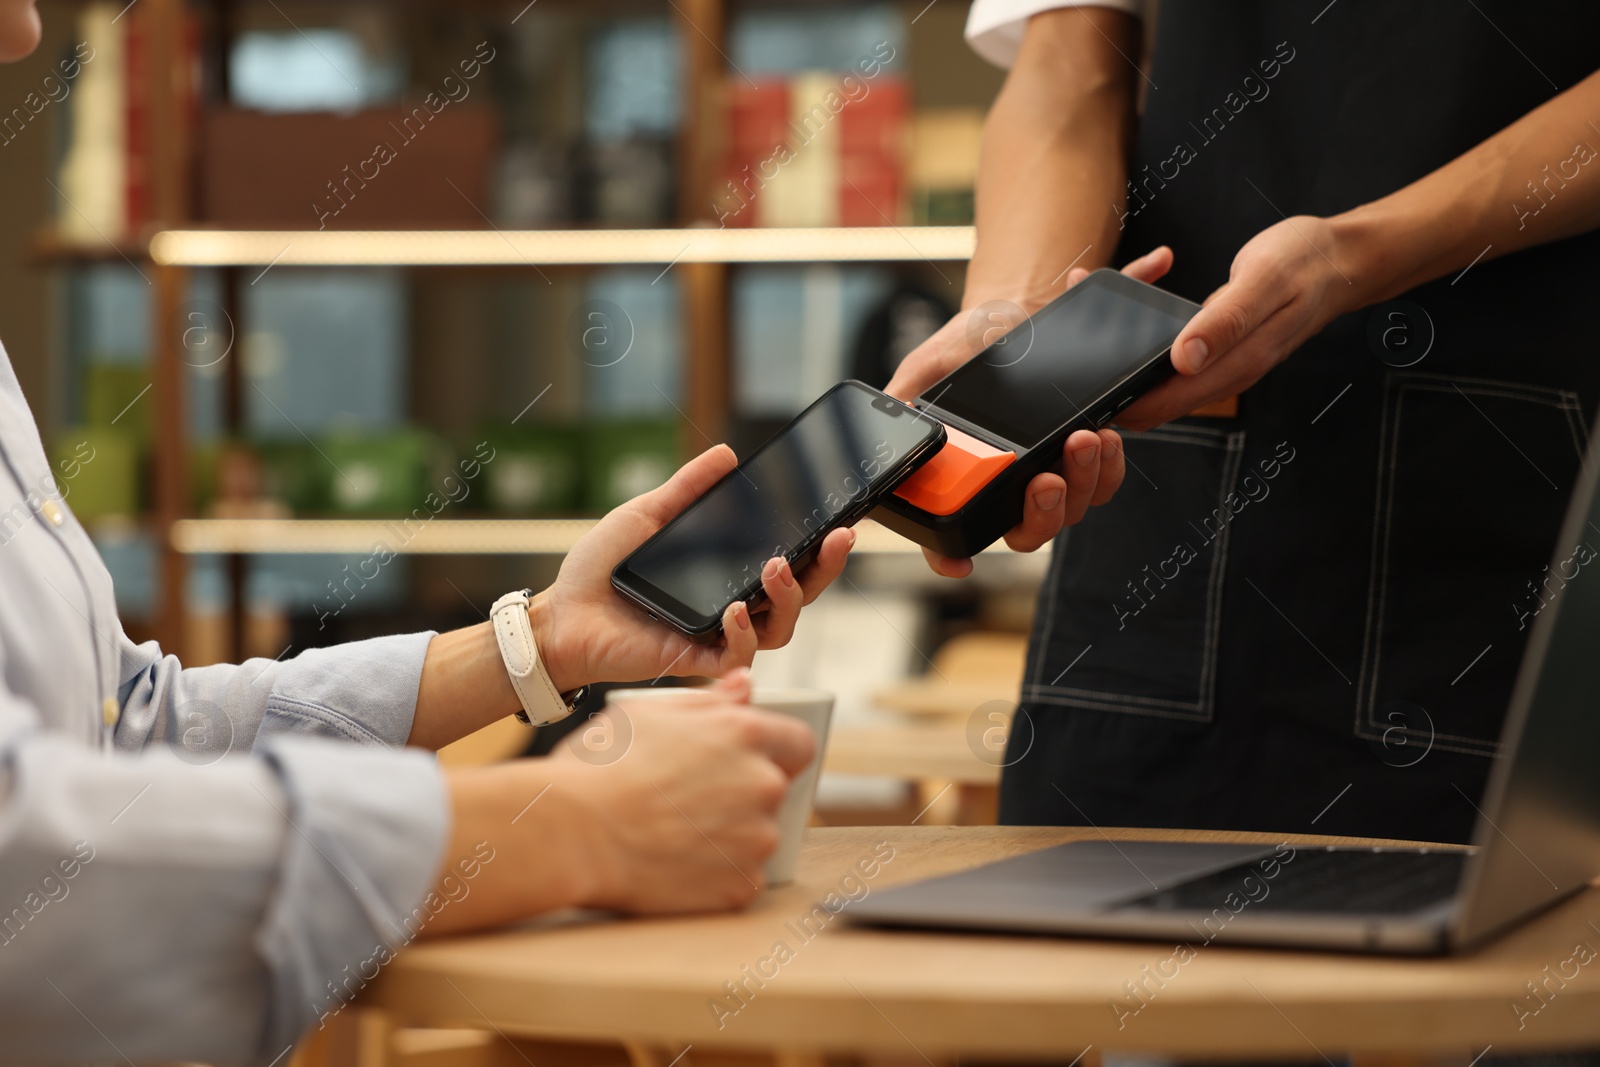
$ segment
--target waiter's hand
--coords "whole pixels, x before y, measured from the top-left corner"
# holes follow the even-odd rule
[[[1108,503],[1122,483],[1125,471],[1121,437],[1109,427],[1098,432],[1078,430],[1065,441],[1061,474],[1047,472],[1036,476],[1028,485],[1023,520],[1004,536],[1007,544],[1016,551],[1033,551],[1052,541],[1063,528],[1081,521],[1089,507]],[[977,305],[960,313],[904,359],[885,391],[907,402],[977,354],[1004,331],[1019,325],[1021,314],[1031,314],[1041,306],[1021,307],[1014,303],[995,301]],[[1125,265],[1123,274],[1152,284],[1169,271],[1174,254],[1164,245]],[[946,557],[924,548],[924,554],[934,572],[950,577],[964,577],[972,571],[971,560]],[[1068,273],[1067,289],[1081,281],[1090,272],[1076,268]]]
[[[1118,424],[1135,432],[1149,429],[1217,400],[1240,394],[1336,317],[1353,308],[1360,299],[1336,237],[1336,232],[1326,219],[1302,216],[1289,218],[1262,231],[1242,247],[1232,263],[1228,282],[1214,292],[1174,342],[1172,360],[1178,374],[1151,391],[1117,417]]]

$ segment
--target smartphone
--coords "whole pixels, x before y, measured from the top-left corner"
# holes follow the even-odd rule
[[[1107,268],[1093,273],[923,393],[913,404],[921,413],[948,426],[949,441],[938,457],[881,502],[872,517],[908,538],[950,557],[970,557],[1000,538],[1022,519],[1027,483],[1041,472],[1060,469],[1065,439],[1078,429],[1099,429],[1148,390],[1173,373],[1170,346],[1200,306]]]
[[[942,447],[947,435],[941,423],[876,389],[852,379],[833,387],[615,568],[611,582],[617,592],[675,630],[697,641],[712,641],[720,634],[722,615],[731,603],[742,600],[757,608],[765,599],[759,577],[767,561],[779,555],[787,559],[797,574],[810,562],[827,533],[860,520],[883,494],[889,492]]]

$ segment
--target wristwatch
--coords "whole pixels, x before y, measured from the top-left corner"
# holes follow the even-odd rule
[[[541,659],[532,631],[528,610],[531,589],[522,589],[505,594],[496,601],[491,610],[491,621],[501,655],[513,688],[523,708],[515,716],[526,725],[535,726],[556,722],[571,715],[587,690],[587,685],[564,694],[557,691]]]

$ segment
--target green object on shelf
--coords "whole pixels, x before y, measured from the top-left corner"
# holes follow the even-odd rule
[[[585,427],[584,443],[586,504],[593,512],[602,513],[664,483],[679,466],[679,423],[675,421],[594,423]]]
[[[191,504],[195,515],[205,515],[217,496],[218,461],[223,446],[220,440],[191,443],[188,455]]]
[[[105,429],[113,428],[128,435],[137,444],[146,444],[150,439],[154,398],[146,392],[152,384],[151,371],[143,364],[111,363],[90,363],[84,370],[83,391],[84,422],[90,427]]]
[[[333,473],[327,461],[307,442],[267,441],[256,445],[262,460],[264,489],[266,495],[281,500],[294,514],[318,513],[326,507],[329,479]]]
[[[483,506],[499,515],[571,514],[582,507],[581,481],[583,462],[583,439],[576,427],[558,425],[494,426],[484,429],[479,439],[493,449],[493,459],[483,466],[479,480]]]
[[[924,226],[950,225],[955,226],[972,225],[975,217],[975,190],[967,189],[920,189],[913,192],[913,221],[915,225]]]
[[[131,518],[140,511],[140,449],[133,436],[119,428],[90,427],[66,428],[54,439],[50,453],[52,471],[68,505],[81,522],[88,523],[107,518]]]
[[[335,434],[325,439],[321,446],[331,468],[327,480],[327,505],[332,512],[351,515],[385,515],[408,514],[419,508],[436,513],[450,502],[442,485],[437,493],[433,489],[434,474],[440,474],[441,442],[433,435],[421,430],[409,429],[383,434]]]

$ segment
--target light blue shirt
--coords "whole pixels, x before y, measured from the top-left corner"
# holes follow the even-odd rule
[[[430,755],[402,748],[411,727],[429,632],[303,652],[292,659],[186,669],[151,642],[135,645],[121,630],[108,574],[87,534],[65,506],[9,360],[0,348],[0,1062],[197,1060],[216,1063],[271,1062],[324,1013],[335,1010],[373,974],[371,961],[412,937],[442,855],[449,819],[442,779]]]

